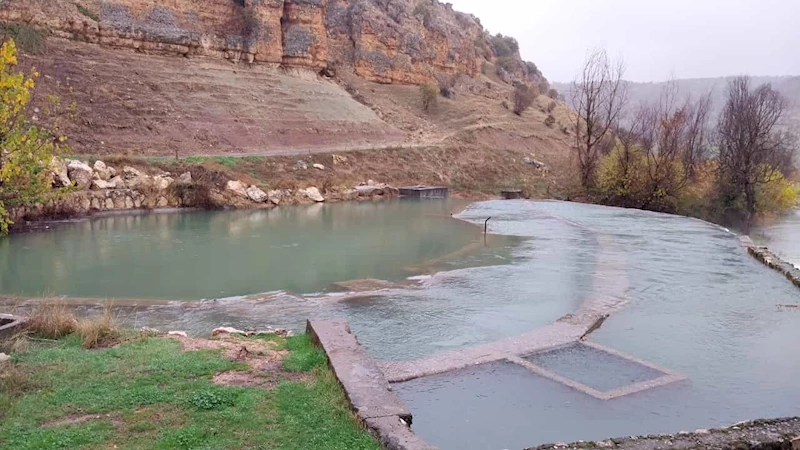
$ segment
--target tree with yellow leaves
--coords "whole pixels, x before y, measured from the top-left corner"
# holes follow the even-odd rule
[[[50,189],[49,179],[47,169],[53,157],[65,150],[64,145],[65,137],[55,135],[49,131],[33,124],[26,113],[36,81],[39,75],[36,71],[26,74],[16,69],[17,63],[17,49],[13,40],[6,40],[0,48],[0,235],[7,234],[11,221],[9,213],[12,208],[27,206],[42,202]]]

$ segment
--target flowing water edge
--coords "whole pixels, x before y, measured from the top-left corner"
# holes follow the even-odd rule
[[[142,299],[122,305],[123,315],[131,324],[206,334],[215,326],[257,327],[269,325],[301,329],[307,317],[345,317],[363,345],[378,359],[406,361],[491,342],[528,332],[576,311],[588,299],[601,296],[615,311],[590,340],[681,373],[688,380],[605,402],[502,362],[396,384],[397,391],[413,410],[415,432],[442,449],[522,448],[540,443],[709,428],[754,418],[798,415],[800,366],[800,314],[778,308],[782,304],[798,304],[800,292],[779,275],[748,256],[735,236],[718,227],[692,219],[640,211],[558,202],[494,201],[472,204],[454,219],[449,215],[464,206],[456,202],[394,202],[328,205],[252,212],[194,213],[107,218],[67,225],[53,232],[31,233],[0,240],[0,293],[32,296],[47,292],[74,297],[108,297]],[[578,355],[573,362],[559,353],[559,368],[592,385],[618,384],[621,378],[648,375],[594,355]],[[484,241],[482,226],[488,216],[491,234]]]

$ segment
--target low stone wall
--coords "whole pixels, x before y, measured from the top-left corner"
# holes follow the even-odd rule
[[[777,271],[782,274],[797,287],[800,287],[800,270],[792,264],[782,259],[770,250],[768,247],[755,245],[749,237],[744,236],[739,239],[752,256],[767,266]]]
[[[734,450],[800,450],[800,418],[787,418],[789,419],[761,420],[740,423],[730,427],[713,430],[698,430],[692,433],[682,432],[677,434],[644,436],[620,438],[594,442],[582,442],[570,444],[548,444],[527,450],[585,449],[652,450],[658,449],[665,450],[670,449],[693,450],[727,449]]]
[[[437,450],[413,433],[411,429],[412,415],[403,403],[392,391],[386,379],[376,363],[359,344],[345,320],[335,319],[313,319],[308,321],[307,330],[314,343],[320,346],[325,352],[332,370],[342,386],[353,410],[363,422],[378,439],[385,450]]]

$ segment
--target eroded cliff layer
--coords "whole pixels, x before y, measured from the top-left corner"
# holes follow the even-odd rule
[[[56,36],[110,46],[131,48],[147,53],[207,56],[314,69],[348,67],[367,80],[385,83],[423,84],[458,74],[474,76],[480,73],[485,63],[495,63],[502,59],[504,69],[512,78],[534,81],[542,75],[522,62],[516,49],[505,55],[499,55],[476,17],[453,10],[451,5],[432,0],[83,0],[76,2],[64,0],[8,0],[0,5],[0,20],[25,23],[51,31]]]

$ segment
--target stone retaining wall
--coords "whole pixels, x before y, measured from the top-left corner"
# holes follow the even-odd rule
[[[595,442],[581,442],[570,444],[548,444],[527,450],[545,450],[566,449],[570,450],[593,449],[644,450],[667,449],[696,450],[725,449],[736,450],[800,450],[800,418],[788,418],[790,419],[760,420],[740,423],[730,427],[713,430],[698,430],[691,433],[685,432],[669,435],[659,435],[619,438]]]
[[[800,270],[792,264],[782,259],[770,250],[768,247],[755,245],[749,237],[744,236],[739,239],[752,256],[767,266],[777,271],[782,274],[797,287],[800,287]]]
[[[389,384],[376,363],[359,344],[345,320],[337,319],[313,319],[308,321],[307,330],[314,343],[325,351],[330,365],[355,413],[378,439],[385,450],[437,450],[413,433],[411,429],[412,415],[403,403],[392,391]]]

